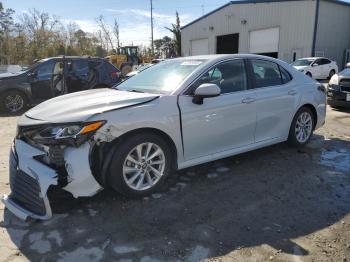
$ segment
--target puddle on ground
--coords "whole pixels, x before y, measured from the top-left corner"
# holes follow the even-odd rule
[[[346,173],[350,173],[350,150],[346,149],[340,149],[336,150],[326,150],[321,152],[321,155],[320,164],[329,167],[331,167],[338,171]]]

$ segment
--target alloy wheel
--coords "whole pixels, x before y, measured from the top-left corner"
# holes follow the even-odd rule
[[[165,167],[165,155],[163,149],[154,143],[149,142],[136,145],[128,154],[124,162],[123,167],[123,176],[126,183],[130,188],[139,191],[146,190],[151,188],[160,180],[164,173]]]
[[[12,94],[14,95],[9,95],[5,97],[4,102],[4,104],[7,110],[10,112],[14,113],[20,111],[24,106],[24,100],[22,96],[18,94]]]
[[[312,117],[309,112],[302,112],[297,119],[295,126],[295,134],[296,138],[299,143],[304,143],[310,138],[312,131],[313,126],[313,122]]]

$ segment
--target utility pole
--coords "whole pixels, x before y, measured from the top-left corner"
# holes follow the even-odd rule
[[[205,13],[204,8],[204,4],[201,5],[202,11],[202,15],[204,15],[204,11]]]
[[[153,40],[154,42],[153,35],[153,0],[150,0],[151,8],[151,43],[152,57],[154,54],[154,45]]]

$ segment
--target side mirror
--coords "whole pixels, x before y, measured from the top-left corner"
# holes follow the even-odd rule
[[[207,84],[202,84],[195,90],[194,95],[192,102],[196,104],[203,104],[204,97],[205,98],[207,98],[219,96],[221,92],[221,90],[216,84],[206,83]]]
[[[346,64],[345,68],[350,68],[350,62]]]
[[[37,72],[36,71],[32,71],[27,74],[28,77],[33,78],[37,77]]]
[[[318,63],[314,63],[313,65],[312,63],[312,67],[315,67],[320,65]]]

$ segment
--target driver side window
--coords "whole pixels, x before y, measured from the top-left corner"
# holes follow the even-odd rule
[[[210,83],[218,85],[221,90],[221,94],[229,93],[246,90],[247,88],[247,77],[245,67],[243,60],[239,59],[221,63],[207,72],[195,83],[193,87],[193,91],[201,85],[206,83]]]

